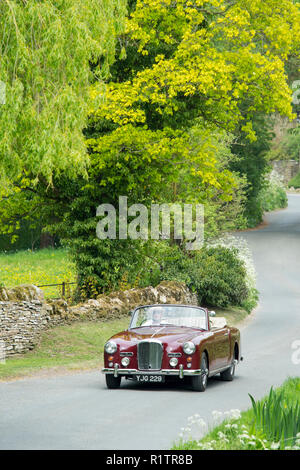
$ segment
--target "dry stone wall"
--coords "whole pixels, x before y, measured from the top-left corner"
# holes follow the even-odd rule
[[[120,292],[114,292],[107,295],[101,295],[96,299],[91,299],[84,303],[71,306],[63,299],[46,302],[42,291],[35,286],[24,285],[9,290],[4,288],[0,288],[0,334],[1,354],[7,357],[33,349],[38,344],[42,331],[50,327],[67,324],[77,321],[103,321],[124,316],[131,310],[140,305],[166,303],[192,304],[197,305],[197,297],[189,290],[185,284],[173,281],[164,281],[156,287],[147,287],[143,289],[132,289]]]
[[[286,186],[290,180],[300,171],[300,165],[299,161],[291,160],[277,160],[279,161],[274,161],[272,162],[273,168],[272,173],[278,177]]]
[[[13,354],[26,352],[34,347],[37,341],[40,331],[46,327],[48,323],[43,311],[43,305],[41,301],[37,300],[31,300],[30,302],[26,301],[14,302],[12,301],[0,302],[0,339],[2,343],[2,349],[5,349],[5,357],[9,356]]]

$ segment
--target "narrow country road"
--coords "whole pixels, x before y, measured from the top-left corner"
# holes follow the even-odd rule
[[[143,386],[126,383],[118,390],[107,390],[103,378],[98,371],[73,375],[44,378],[35,378],[0,384],[0,449],[169,449],[178,436],[181,427],[186,426],[188,417],[197,413],[210,422],[212,410],[226,411],[233,408],[246,409],[250,404],[248,392],[259,398],[266,394],[271,386],[281,384],[287,376],[300,376],[300,365],[292,363],[292,342],[300,339],[300,195],[290,195],[288,209],[268,214],[266,218],[269,223],[265,228],[238,234],[247,239],[253,254],[258,276],[258,288],[260,292],[260,305],[250,323],[242,328],[242,342],[244,361],[238,367],[234,382],[221,382],[218,378],[210,379],[206,393],[197,393],[180,386]]]

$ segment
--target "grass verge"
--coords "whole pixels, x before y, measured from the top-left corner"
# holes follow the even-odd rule
[[[171,450],[254,450],[275,449],[279,448],[279,443],[271,441],[263,430],[256,428],[253,407],[248,410],[241,413],[237,410],[231,410],[226,413],[216,412],[213,413],[215,424],[210,430],[200,416],[196,415],[188,419],[188,426],[184,428],[181,436],[178,441],[173,446]],[[289,378],[283,385],[276,390],[277,394],[282,391],[283,395],[283,401],[282,406],[284,409],[292,407],[300,403],[300,378]],[[296,441],[295,450],[300,450],[300,435]],[[285,447],[286,451],[290,446],[286,445]],[[297,430],[300,431],[300,422]],[[251,405],[250,397],[249,399],[249,405]],[[196,438],[194,436],[202,436],[205,436]]]
[[[219,317],[225,317],[227,321],[227,324],[231,326],[239,326],[248,316],[249,318],[249,313],[245,310],[239,307],[236,307],[232,306],[234,307],[220,309],[222,308],[215,308],[216,316]]]
[[[61,370],[81,370],[99,367],[102,365],[104,345],[108,338],[114,334],[128,327],[129,318],[125,318],[106,322],[77,322],[71,325],[54,327],[42,333],[40,343],[35,349],[24,354],[8,358],[4,364],[0,364],[0,380],[4,380],[22,377],[35,374],[39,372],[52,369]]]

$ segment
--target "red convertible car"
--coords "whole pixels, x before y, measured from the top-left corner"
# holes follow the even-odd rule
[[[161,383],[165,381],[166,377],[175,376],[179,379],[190,377],[192,388],[197,391],[205,391],[208,378],[220,373],[222,379],[226,381],[233,380],[236,365],[241,359],[240,331],[236,328],[227,326],[225,319],[210,317],[210,312],[205,308],[196,306],[163,304],[164,305],[148,305],[138,307],[133,311],[129,329],[113,336],[105,345],[104,352],[104,367],[102,371],[106,377],[106,384],[109,389],[119,388],[122,377],[142,383],[156,382]]]

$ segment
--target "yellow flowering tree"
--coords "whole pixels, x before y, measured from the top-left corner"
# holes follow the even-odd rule
[[[137,0],[135,8],[127,19],[126,30],[119,38],[119,50],[120,58],[112,68],[112,80],[107,83],[96,83],[91,90],[91,96],[96,102],[91,108],[91,122],[101,131],[89,142],[92,152],[111,136],[113,141],[115,132],[130,135],[132,125],[146,136],[145,128],[150,133],[157,130],[171,132],[180,130],[184,149],[167,148],[176,165],[177,154],[181,152],[181,159],[191,168],[191,174],[197,174],[201,182],[209,184],[219,189],[223,184],[225,192],[229,190],[234,178],[227,173],[220,172],[213,148],[215,133],[222,129],[234,133],[238,127],[247,134],[249,139],[255,139],[252,123],[253,116],[258,112],[268,114],[276,111],[292,118],[291,91],[287,83],[284,65],[288,56],[298,50],[300,38],[300,14],[298,5],[289,0],[238,0],[234,1],[214,0]],[[197,152],[193,151],[195,142],[191,141],[189,130],[196,127],[202,131],[197,133]],[[159,154],[169,144],[161,137]],[[97,158],[101,160],[101,154],[97,153]],[[99,107],[100,97],[104,98]]]

